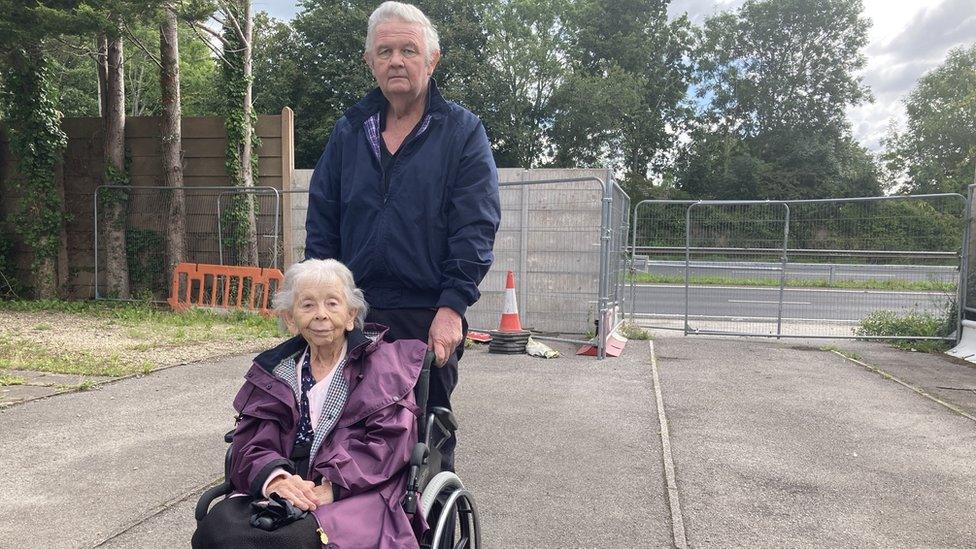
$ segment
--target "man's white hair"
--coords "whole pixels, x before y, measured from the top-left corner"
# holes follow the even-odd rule
[[[366,52],[371,53],[375,39],[375,33],[378,26],[382,24],[395,21],[419,25],[425,38],[425,58],[428,63],[432,62],[433,52],[440,52],[439,36],[437,31],[430,20],[420,9],[413,5],[394,1],[386,1],[376,8],[369,17],[365,45]]]
[[[313,284],[334,283],[343,287],[346,297],[347,306],[357,311],[355,326],[359,328],[363,327],[368,308],[362,290],[356,287],[352,273],[344,264],[333,259],[320,260],[316,259],[311,259],[303,262],[293,264],[285,273],[282,286],[276,292],[273,299],[273,310],[278,313],[280,319],[283,313],[292,311],[294,304],[295,294],[299,284]]]

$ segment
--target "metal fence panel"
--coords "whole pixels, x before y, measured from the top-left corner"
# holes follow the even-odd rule
[[[106,191],[123,190],[127,196],[126,225],[126,248],[132,296],[162,301],[168,296],[169,281],[164,280],[166,259],[165,236],[168,229],[169,205],[173,193],[178,191],[170,187],[118,186],[102,185],[95,190],[93,208],[95,263],[94,289],[96,299],[112,299],[102,293],[104,272],[105,248],[99,233],[104,231],[104,220],[100,218],[99,203]],[[234,265],[239,263],[231,243],[232,237],[229,224],[221,218],[222,212],[227,212],[233,200],[253,195],[257,231],[259,267],[280,267],[280,251],[281,200],[277,190],[271,187],[257,187],[247,190],[224,186],[208,187],[185,187],[181,190],[184,195],[186,214],[187,262]]]
[[[603,189],[599,181],[589,178],[585,181],[507,182],[500,185],[502,217],[494,248],[495,262],[480,286],[481,298],[466,314],[471,327],[487,329],[496,327],[504,300],[506,271],[511,270],[516,273],[520,314],[523,326],[537,331],[566,334],[582,334],[593,328],[599,302]]]
[[[966,264],[964,241],[968,236],[966,200],[956,194],[825,200],[710,202],[676,201],[649,201],[635,206],[631,315],[647,327],[682,329],[689,333],[720,333],[792,337],[856,337],[859,324],[886,314],[899,315],[914,313],[952,325],[957,320],[961,295],[958,283]],[[675,308],[685,306],[687,323],[675,321]],[[684,251],[676,245],[677,235],[686,234]],[[684,223],[677,213],[684,210]]]
[[[629,198],[619,186],[609,180],[609,171],[592,169],[540,170],[500,169],[501,224],[494,245],[495,263],[480,285],[482,298],[466,312],[471,328],[490,329],[497,326],[503,303],[506,270],[515,271],[518,280],[517,295],[523,324],[540,332],[553,334],[583,334],[593,331],[602,309],[612,311],[609,329],[621,320],[626,293],[626,269],[630,258],[627,252],[631,208]],[[296,170],[292,180],[293,188],[287,192],[291,203],[290,226],[282,229],[291,233],[295,259],[303,256],[308,181],[312,170]]]

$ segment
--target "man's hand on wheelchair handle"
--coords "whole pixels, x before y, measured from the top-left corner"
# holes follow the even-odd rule
[[[317,486],[312,482],[303,479],[299,476],[286,473],[271,481],[268,485],[268,493],[277,493],[286,499],[298,508],[307,511],[313,511],[319,506],[332,503],[332,489],[330,481],[323,481],[323,485]]]
[[[429,333],[428,348],[434,351],[435,357],[435,365],[442,368],[449,358],[455,351],[461,342],[463,336],[461,315],[449,307],[440,307],[432,321]]]

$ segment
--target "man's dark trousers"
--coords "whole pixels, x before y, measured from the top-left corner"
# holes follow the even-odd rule
[[[390,341],[401,339],[416,339],[427,342],[429,338],[429,331],[437,309],[370,309],[367,315],[366,321],[386,325],[389,329],[384,339]],[[451,409],[450,397],[458,381],[458,363],[464,351],[464,337],[462,341],[443,367],[432,367],[430,376],[428,406],[440,406]],[[454,471],[455,462],[454,458],[457,435],[453,436],[442,448],[442,470]],[[468,329],[466,321],[462,316],[462,330],[465,337]]]

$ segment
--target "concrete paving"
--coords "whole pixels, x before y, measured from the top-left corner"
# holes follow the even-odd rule
[[[8,408],[0,414],[0,445],[4,450],[0,458],[0,547],[91,547],[157,511],[166,503],[180,498],[219,477],[223,450],[218,443],[222,434],[234,424],[230,401],[240,382],[248,362],[246,358],[231,358],[212,363],[191,364],[107,385],[91,391],[61,395]]]
[[[690,545],[696,547],[971,547],[976,531],[976,423],[840,357],[808,346],[787,343],[670,337],[656,342],[666,411],[670,422],[680,495]]]
[[[594,358],[573,356],[573,347],[562,346],[563,358],[548,361],[525,356],[489,355],[483,347],[470,350],[462,362],[461,384],[456,391],[456,407],[461,426],[458,471],[479,502],[485,547],[667,547],[671,539],[662,486],[660,454],[646,348],[638,347],[622,359],[598,363]],[[193,530],[192,510],[201,489],[219,475],[224,446],[219,438],[231,423],[230,403],[248,359],[235,357],[212,364],[192,364],[113,384],[91,392],[61,396],[14,407],[0,415],[2,447],[19,449],[0,458],[0,547],[90,547],[98,543],[111,548],[186,547]]]
[[[8,406],[73,390],[84,384],[97,384],[112,380],[112,377],[73,375],[10,369],[2,369],[0,373],[6,375],[23,380],[23,384],[16,385],[0,386],[0,409]]]
[[[654,342],[686,535],[691,547],[967,547],[976,532],[976,423],[813,344],[664,335]],[[666,493],[648,342],[631,341],[623,357],[604,361],[574,356],[570,346],[556,346],[565,356],[554,360],[488,354],[482,346],[466,354],[455,399],[460,424],[459,474],[479,500],[485,548],[646,548],[671,546],[671,519]],[[233,424],[230,402],[250,361],[248,356],[176,367],[94,389],[17,405],[0,412],[0,548],[55,547],[163,548],[186,547],[194,527],[192,513],[198,494],[221,475],[222,435]],[[875,344],[853,349],[866,361],[883,362],[922,387],[976,387],[976,370],[939,356],[903,352]]]

